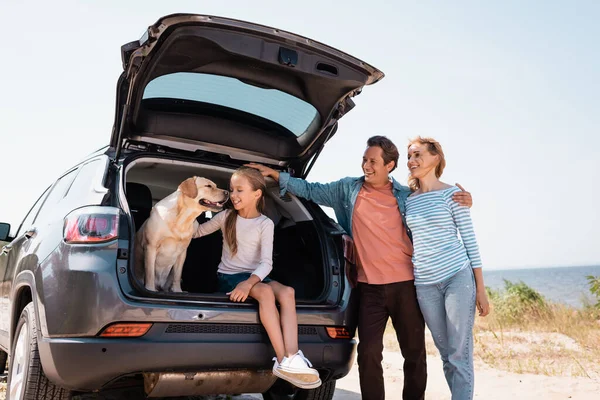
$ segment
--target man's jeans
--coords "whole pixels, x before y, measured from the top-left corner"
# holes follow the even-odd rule
[[[424,400],[427,377],[425,342],[425,324],[417,302],[414,281],[410,281],[379,285],[362,283],[358,283],[359,301],[359,314],[358,331],[359,335],[358,356],[359,375],[361,388],[362,400],[385,400],[385,395],[382,363],[383,337],[387,321],[391,317],[400,347],[401,352],[405,360],[403,368],[404,376],[404,385],[402,397],[405,400]],[[398,393],[393,393],[390,397],[395,399],[399,398]]]
[[[452,400],[469,400],[473,398],[474,379],[473,356],[473,331],[475,308],[476,290],[472,268],[467,266],[451,277],[437,284],[416,286],[418,301],[426,323],[432,334],[434,342],[440,353],[443,363],[444,373],[452,394]]]

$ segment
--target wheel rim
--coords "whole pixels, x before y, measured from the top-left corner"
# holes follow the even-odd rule
[[[23,391],[25,374],[26,372],[26,364],[28,352],[27,334],[28,330],[28,324],[26,321],[20,328],[18,335],[14,353],[12,360],[12,366],[10,378],[11,383],[9,388],[10,398],[12,400],[20,400]]]

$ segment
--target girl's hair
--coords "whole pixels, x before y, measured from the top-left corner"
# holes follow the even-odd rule
[[[257,210],[261,213],[263,212],[265,204],[266,183],[265,179],[257,169],[246,167],[241,167],[233,173],[232,178],[235,176],[245,177],[254,191],[261,190],[261,195],[256,204]],[[237,252],[236,221],[238,213],[233,207],[227,215],[225,222],[225,229],[224,233],[226,241],[229,246],[232,255],[233,257]]]
[[[418,144],[425,145],[428,152],[434,155],[437,155],[439,159],[439,162],[435,169],[435,174],[437,178],[440,178],[443,172],[446,165],[445,156],[441,144],[433,138],[426,138],[419,136],[409,141],[407,148],[408,149],[414,144]],[[408,180],[408,184],[412,191],[417,191],[420,187],[420,183],[418,178],[414,178],[409,174]]]

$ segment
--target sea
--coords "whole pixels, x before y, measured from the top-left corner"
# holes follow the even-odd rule
[[[596,300],[589,290],[590,286],[586,277],[590,275],[595,276],[600,276],[600,266],[572,266],[568,267],[535,268],[519,269],[484,269],[484,281],[486,286],[495,289],[503,289],[505,286],[504,279],[514,283],[523,282],[543,295],[548,300],[557,303],[561,303],[575,307],[580,309],[584,304],[584,299],[588,299],[590,303],[595,304]]]

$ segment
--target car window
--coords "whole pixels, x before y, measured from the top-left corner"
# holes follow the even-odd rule
[[[49,194],[45,200],[36,220],[42,223],[51,221],[52,220],[65,217],[60,214],[55,206],[62,200],[73,182],[77,172],[77,168],[59,178],[52,187]]]
[[[32,207],[24,219],[19,228],[17,232],[13,237],[17,237],[22,234],[24,230],[28,229],[32,227],[39,210],[45,199],[47,194],[48,194],[49,188],[46,188],[42,194],[37,200]]]
[[[247,84],[235,78],[201,73],[179,72],[158,77],[149,82],[145,88],[143,99],[162,98],[189,100],[218,105],[238,110],[258,116],[274,122],[284,127],[298,137],[320,127],[320,117],[316,109],[310,104],[291,95],[275,89],[265,89]]]

